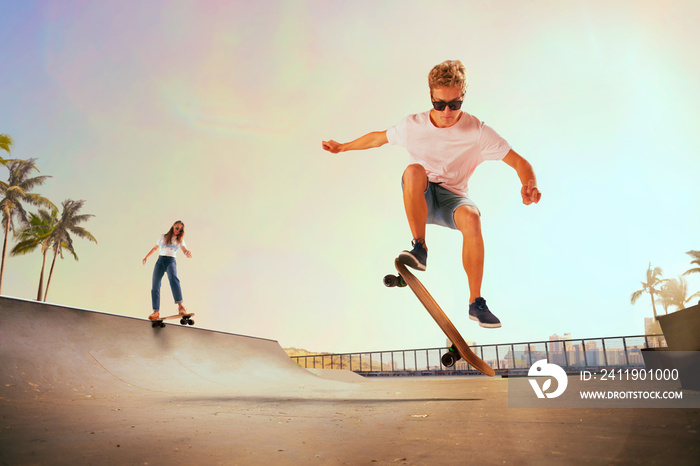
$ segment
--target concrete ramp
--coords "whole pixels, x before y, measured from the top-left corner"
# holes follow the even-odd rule
[[[318,376],[296,365],[274,341],[171,324],[154,330],[147,320],[0,297],[0,449],[0,464],[24,465],[49,464],[319,464],[460,464],[476,462],[487,464],[697,464],[700,409],[516,409],[508,407],[508,379],[480,377],[406,377],[366,380],[344,371],[316,370]]]
[[[226,333],[180,325],[177,320],[163,328],[153,328],[148,320],[4,297],[0,297],[0,354],[3,361],[0,367],[0,395],[7,400],[68,396],[116,396],[132,392],[176,395],[224,393],[228,395],[256,395],[282,392],[296,388],[324,388],[331,382],[320,378],[301,368],[289,358],[276,341]]]

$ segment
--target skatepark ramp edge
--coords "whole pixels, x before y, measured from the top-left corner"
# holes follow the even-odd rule
[[[281,388],[307,386],[327,381],[303,369],[286,354],[277,341],[176,324],[153,328],[149,320],[59,305],[0,296],[0,354],[4,361],[0,368],[0,397],[5,400],[29,400],[65,396],[73,397],[118,396],[132,392],[168,394],[201,393],[258,394],[274,387],[277,393]]]

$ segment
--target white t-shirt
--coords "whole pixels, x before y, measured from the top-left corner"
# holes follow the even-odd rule
[[[509,144],[491,128],[472,115],[463,112],[457,123],[447,128],[436,127],[430,119],[430,111],[422,113],[410,115],[386,131],[389,144],[405,147],[410,155],[410,164],[419,163],[426,169],[429,181],[434,182],[451,191],[466,196],[468,193],[468,181],[478,165],[485,160],[502,160],[511,149]]]
[[[165,244],[165,235],[161,235],[161,236],[156,245],[160,247],[159,255],[162,256],[176,257],[176,254],[181,245],[182,246],[187,247],[185,242],[183,238],[183,242],[178,244],[175,236],[172,237],[170,245]]]

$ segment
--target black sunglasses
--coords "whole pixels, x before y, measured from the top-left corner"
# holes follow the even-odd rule
[[[455,100],[450,102],[438,101],[432,101],[433,108],[438,111],[444,111],[447,106],[449,109],[455,111],[460,109],[464,100]]]

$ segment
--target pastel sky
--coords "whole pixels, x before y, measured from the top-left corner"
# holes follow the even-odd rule
[[[400,177],[409,157],[402,148],[389,147],[334,156],[321,150],[322,139],[348,141],[370,131],[387,129],[406,115],[429,109],[427,72],[444,59],[462,59],[470,80],[464,109],[489,124],[534,166],[543,195],[539,206],[522,206],[516,174],[501,161],[482,164],[470,182],[470,194],[481,210],[486,249],[483,295],[504,326],[497,330],[482,329],[467,319],[467,281],[461,265],[460,233],[429,226],[430,267],[419,276],[467,339],[482,344],[545,340],[554,333],[583,338],[639,334],[652,309],[646,295],[634,306],[629,303],[650,262],[672,279],[691,267],[686,251],[700,248],[698,103],[700,99],[699,4],[694,1],[376,1],[22,1],[0,1],[0,132],[14,137],[13,157],[38,159],[38,169],[54,178],[37,191],[59,204],[64,198],[85,199],[84,212],[96,215],[86,226],[100,242],[76,241],[78,258],[59,261],[49,294],[50,302],[143,318],[150,314],[150,283],[154,257],[144,267],[140,260],[176,219],[183,219],[192,259],[177,258],[187,308],[196,313],[197,326],[278,340],[282,345],[332,352],[403,349],[442,346],[445,338],[409,290],[385,289],[381,277],[393,271],[393,259],[411,240],[401,201]],[[8,260],[3,293],[31,300],[36,294],[41,258],[38,253]],[[163,312],[175,311],[165,280]],[[691,293],[700,290],[700,276],[689,278]]]

